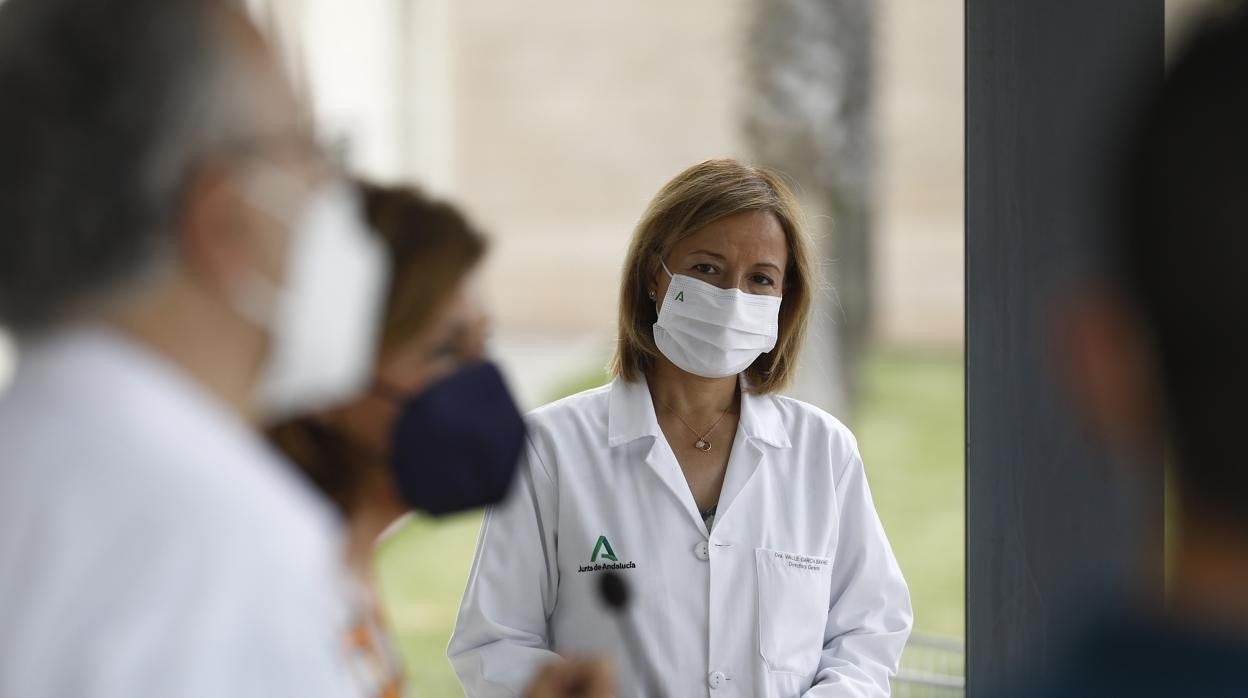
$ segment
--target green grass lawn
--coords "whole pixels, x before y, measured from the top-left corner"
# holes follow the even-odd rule
[[[882,354],[868,360],[864,385],[866,391],[855,426],[875,503],[910,587],[916,616],[915,632],[962,638],[964,630],[964,448],[963,369],[960,355],[944,356]]]
[[[870,357],[865,367],[864,394],[854,425],[866,464],[875,502],[910,586],[916,613],[916,632],[961,637],[963,628],[963,390],[961,357],[957,355],[904,354],[883,352]],[[439,521],[414,518],[381,546],[378,563],[381,587],[408,670],[414,695],[435,697],[463,695],[444,654],[470,565],[480,518],[477,513]],[[555,393],[566,394],[601,381],[601,373],[579,379],[573,377]]]

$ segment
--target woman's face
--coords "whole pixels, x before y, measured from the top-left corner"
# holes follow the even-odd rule
[[[781,296],[785,280],[784,273],[788,263],[788,245],[783,229],[773,214],[765,211],[748,211],[719,219],[675,244],[663,260],[672,274],[683,274],[724,289],[735,288],[749,294]],[[654,282],[657,302],[661,305],[671,279],[660,267]]]
[[[391,428],[399,413],[401,397],[416,394],[463,367],[479,361],[483,356],[489,321],[475,275],[468,275],[433,312],[428,327],[386,352],[379,359],[374,381],[380,388],[329,415],[333,424],[361,446],[384,457],[389,457]]]
[[[428,327],[382,357],[378,364],[377,381],[393,392],[405,395],[414,394],[465,366],[478,361],[482,358],[488,331],[488,320],[476,276],[470,274],[433,313]]]

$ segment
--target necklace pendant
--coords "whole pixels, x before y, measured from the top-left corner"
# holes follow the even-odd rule
[[[703,452],[709,452],[711,449],[711,444],[704,439],[700,438],[695,442],[694,447]]]

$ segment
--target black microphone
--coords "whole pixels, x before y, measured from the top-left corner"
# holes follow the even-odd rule
[[[628,609],[631,599],[629,586],[623,575],[610,571],[601,573],[600,593],[604,602],[616,618],[625,644],[634,664],[642,673],[646,689],[644,695],[655,698],[664,698],[664,694],[656,671],[647,659],[639,636]]]

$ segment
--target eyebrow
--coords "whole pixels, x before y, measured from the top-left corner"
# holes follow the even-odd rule
[[[702,249],[698,249],[687,254],[692,255],[705,255],[720,260],[726,260],[725,256],[719,253],[710,250]],[[756,267],[768,267],[775,270],[778,273],[782,271],[779,265],[771,262],[761,262],[754,265]]]
[[[709,256],[717,259],[724,260],[726,259],[724,255],[708,250],[702,249],[694,250],[688,254],[693,255],[699,254]]]

